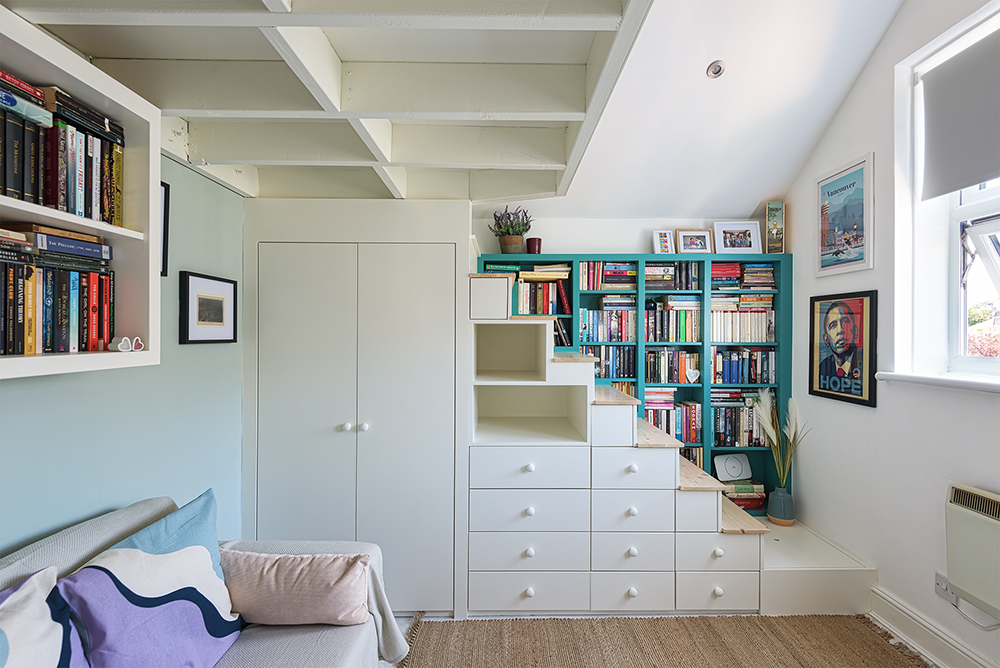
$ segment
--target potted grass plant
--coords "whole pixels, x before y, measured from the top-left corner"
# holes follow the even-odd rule
[[[501,253],[507,254],[524,253],[524,234],[530,230],[532,219],[526,210],[518,206],[512,213],[506,205],[503,212],[494,212],[495,225],[487,227],[498,239]]]
[[[782,526],[791,526],[794,522],[794,501],[787,489],[787,480],[795,451],[808,432],[799,422],[797,404],[793,398],[789,398],[784,427],[780,425],[777,406],[769,388],[765,388],[760,391],[754,406],[754,413],[764,432],[775,462],[778,480],[778,485],[769,495],[767,511],[768,520]]]

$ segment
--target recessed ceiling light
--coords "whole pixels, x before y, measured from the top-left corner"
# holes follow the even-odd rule
[[[723,60],[716,60],[710,63],[706,71],[708,77],[713,79],[718,78],[724,73],[726,65]]]

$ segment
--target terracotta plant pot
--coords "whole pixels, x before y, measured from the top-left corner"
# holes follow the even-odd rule
[[[506,254],[520,254],[524,252],[524,239],[523,235],[510,235],[498,237],[501,253]]]

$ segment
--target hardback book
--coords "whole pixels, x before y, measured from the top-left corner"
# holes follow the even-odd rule
[[[71,214],[75,214],[76,210],[76,145],[77,128],[71,124],[66,124],[66,131],[65,157],[66,169],[66,202],[67,206],[66,211]]]
[[[67,211],[66,191],[67,165],[66,161],[67,129],[65,122],[58,118],[53,120],[53,126],[45,133],[43,178],[44,182],[44,205],[62,211]]]
[[[0,70],[0,80],[20,91],[31,98],[39,100],[43,100],[43,93],[41,89],[25,82],[19,78],[3,70]],[[43,101],[38,103],[42,105]]]
[[[19,117],[42,125],[49,128],[52,124],[52,114],[42,107],[29,101],[20,95],[15,94],[4,90],[0,90],[0,107],[7,111],[9,115],[15,115]]]
[[[5,283],[4,287],[5,299],[5,311],[3,316],[5,321],[5,337],[4,344],[7,355],[14,355],[14,326],[16,315],[16,287],[17,265],[10,263],[6,263],[5,268]]]
[[[562,320],[557,318],[555,322],[557,333],[562,346],[568,347],[572,345],[571,341],[568,336],[568,334],[562,321]]]
[[[89,298],[90,290],[89,286],[91,273],[87,272],[79,272],[79,307],[78,311],[79,315],[78,340],[77,346],[79,351],[89,351],[89,325],[90,321],[89,312]]]
[[[69,319],[68,352],[78,352],[79,348],[79,337],[80,319],[79,315],[80,303],[80,273],[72,270],[69,274]]]
[[[563,314],[571,314],[572,312],[569,303],[567,294],[564,283],[564,279],[558,279],[556,282],[559,301]]]
[[[35,242],[39,251],[51,250],[69,254],[108,260],[112,260],[112,247],[108,245],[45,234],[35,233]]]
[[[24,354],[24,329],[25,307],[24,269],[25,265],[15,265],[15,272],[14,276],[15,284],[15,291],[14,293],[15,305],[13,325],[14,329],[14,345],[13,354],[19,355]]]
[[[32,203],[37,203],[38,181],[39,175],[37,163],[38,139],[38,125],[30,121],[24,121],[23,128],[23,164],[22,168],[23,176],[23,200]]]
[[[43,95],[45,108],[51,112],[64,115],[69,117],[93,132],[105,133],[124,142],[124,129],[120,124],[74,98],[57,87],[53,86],[47,86],[40,89]]]
[[[82,131],[78,129],[76,136],[75,166],[74,171],[76,192],[75,197],[75,212],[77,216],[83,217],[85,214],[85,181],[86,145],[86,134]]]
[[[55,285],[56,271],[51,269],[43,269],[43,282],[44,288],[42,305],[43,309],[42,316],[42,352],[46,353],[50,353],[54,351],[54,338],[55,334],[54,325]]]
[[[87,337],[88,341],[87,351],[95,351],[99,350],[100,327],[100,282],[98,274],[92,272],[88,274],[88,297],[87,299],[89,311],[88,318],[88,333]]]
[[[4,160],[3,166],[5,174],[4,179],[5,186],[4,195],[16,199],[23,199],[23,140],[24,134],[23,119],[16,114],[7,112],[5,121]]]
[[[2,228],[24,235],[22,238],[27,241],[34,243],[34,236],[28,236],[38,233],[78,240],[99,244],[103,244],[103,237],[93,234],[64,230],[50,226],[32,223],[18,222],[9,222],[5,221]]]
[[[69,352],[70,303],[70,287],[69,278],[70,272],[66,270],[56,270],[56,275],[53,310],[54,328],[54,352],[60,353]]]
[[[30,265],[24,265],[23,270],[24,314],[24,336],[23,353],[27,355],[36,354],[36,319],[35,308],[36,302],[35,289],[36,285],[35,268]]]

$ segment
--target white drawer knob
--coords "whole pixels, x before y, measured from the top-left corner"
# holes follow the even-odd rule
[[[529,587],[524,591],[524,596],[528,598],[534,597],[535,593],[535,592],[533,588]]]
[[[725,553],[723,549],[721,548],[715,548],[713,552],[713,555],[718,558],[719,558],[723,557]]]
[[[634,507],[630,507],[627,511],[627,515],[634,517],[638,515],[638,509]]]
[[[627,469],[628,474],[629,473],[637,473],[639,469],[637,465],[635,464],[631,464]]]
[[[634,547],[630,547],[627,553],[629,557],[634,557],[638,556],[638,550]]]
[[[532,462],[524,466],[524,471],[529,473],[534,472],[535,468],[535,466]]]
[[[362,432],[365,432],[369,430],[369,426],[368,423],[363,423],[358,426],[358,430]]]
[[[627,593],[630,598],[636,598],[638,595],[638,590],[634,588],[630,588]]]
[[[524,552],[525,556],[529,558],[534,557],[535,555],[535,551],[534,549],[529,547]]]
[[[344,432],[349,432],[352,430],[353,426],[351,423],[347,422],[348,423],[344,423],[342,427]]]
[[[713,595],[716,597],[721,597],[724,595],[724,591],[722,587],[715,587],[713,591]]]
[[[529,506],[529,507],[525,509],[524,513],[528,516],[532,516],[536,513],[534,508]]]

